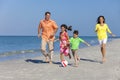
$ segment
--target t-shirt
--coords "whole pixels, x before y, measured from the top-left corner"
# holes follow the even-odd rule
[[[104,24],[102,27],[100,24],[96,24],[95,32],[97,29],[97,35],[99,40],[103,40],[103,39],[107,38],[107,32],[111,33],[110,29],[108,28],[107,24]]]
[[[42,39],[47,40],[45,41],[50,40],[52,40],[53,42],[54,38],[55,37],[51,38],[50,39],[50,35],[54,33],[55,29],[59,28],[58,27],[56,23],[54,22],[56,21],[50,20],[46,22],[45,20],[41,20],[40,23],[40,28],[42,28]]]
[[[71,49],[73,49],[74,50],[79,48],[79,44],[82,42],[84,42],[84,40],[78,37],[76,38],[71,37],[73,38],[69,38],[71,39],[69,40],[71,45]]]

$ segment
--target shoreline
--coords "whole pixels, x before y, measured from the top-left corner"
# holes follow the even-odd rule
[[[24,58],[35,58],[36,57],[42,56],[42,53],[39,51],[39,49],[29,49],[29,50],[16,50],[16,51],[9,51],[9,52],[4,52],[5,54],[2,53],[2,54],[0,54],[0,58],[2,58],[0,59],[0,62],[8,61],[8,60],[17,60],[17,59],[24,59]],[[118,36],[117,38],[109,38],[108,42],[107,42],[107,45],[109,42],[111,42],[117,39],[120,39]],[[88,46],[86,46],[83,43],[82,46],[80,47],[80,49],[88,48]],[[99,44],[93,44],[93,45],[91,45],[90,47],[99,46]],[[58,53],[58,54],[55,55],[58,55],[59,54],[59,50],[53,52]],[[37,51],[37,52],[36,51]],[[16,53],[15,53],[16,52]],[[6,55],[7,54],[7,55]]]
[[[120,50],[119,48],[120,44],[117,43],[120,43],[120,39],[116,39],[108,43],[107,44],[107,61],[103,64],[101,64],[101,58],[100,47],[98,46],[93,46],[85,48],[80,49],[78,53],[81,58],[78,68],[73,66],[74,62],[73,57],[69,61],[69,59],[67,56],[66,59],[69,64],[68,66],[64,68],[65,67],[60,67],[61,63],[60,62],[59,55],[54,55],[53,59],[53,64],[45,63],[44,61],[44,57],[42,56],[40,56],[32,58],[26,58],[17,60],[13,60],[2,62],[0,62],[0,72],[3,72],[1,73],[0,74],[0,80],[119,80],[120,78],[119,76],[120,72],[120,57],[119,59],[120,54]]]

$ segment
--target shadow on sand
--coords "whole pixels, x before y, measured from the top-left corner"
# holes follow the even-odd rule
[[[34,63],[50,63],[45,61],[42,60],[38,60],[34,59],[35,60],[31,59],[27,59],[24,61]],[[53,64],[57,64],[57,65],[61,64],[61,62],[57,62],[53,61]]]
[[[27,61],[25,62],[37,63],[49,63],[42,60],[38,60],[28,59],[24,61]]]
[[[82,58],[79,59],[82,61],[86,61],[90,62],[101,63],[99,64],[103,63],[100,61],[88,59]]]
[[[42,60],[38,60],[34,59],[35,60],[31,59],[26,59],[25,62],[29,62],[39,64],[39,63],[44,64],[48,63],[50,62],[46,62]],[[56,62],[54,61],[51,63],[61,66],[61,62]],[[73,64],[68,64],[70,66]]]

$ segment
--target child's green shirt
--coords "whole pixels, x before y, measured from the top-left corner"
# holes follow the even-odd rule
[[[71,39],[69,40],[71,45],[71,49],[75,50],[79,48],[79,44],[82,42],[84,42],[84,40],[78,37],[76,38],[71,37],[73,38],[69,38]]]

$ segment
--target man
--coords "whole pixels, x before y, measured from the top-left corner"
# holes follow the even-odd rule
[[[40,38],[41,37],[42,38],[41,43],[41,51],[44,56],[45,56],[46,62],[48,62],[48,57],[49,59],[49,63],[52,63],[52,58],[54,47],[53,45],[55,37],[55,33],[57,32],[58,28],[58,27],[55,21],[54,21],[50,19],[51,13],[49,12],[45,12],[45,19],[41,20],[39,25],[38,28],[38,37]],[[48,53],[46,50],[46,46],[48,43],[49,51]],[[42,33],[39,32],[42,31]]]

